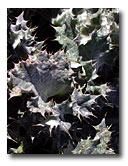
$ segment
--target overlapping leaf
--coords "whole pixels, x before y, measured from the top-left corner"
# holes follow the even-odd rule
[[[90,139],[88,136],[87,140],[81,140],[81,142],[79,142],[76,148],[72,151],[74,155],[75,154],[115,154],[113,150],[110,148],[108,148],[108,144],[110,140],[111,132],[110,132],[108,127],[106,127],[105,120],[104,118],[101,123],[97,126],[95,126],[95,127],[97,131],[97,133],[94,139]]]
[[[17,86],[23,90],[28,90],[28,91],[32,90],[36,95],[40,95],[42,99],[46,102],[49,97],[57,95],[63,95],[72,91],[71,86],[71,76],[73,71],[68,67],[68,63],[63,58],[59,61],[56,61],[56,59],[50,58],[49,55],[44,52],[43,54],[39,56],[39,57],[35,62],[31,63],[31,61],[26,62],[22,62],[14,66],[16,68],[11,71],[10,72],[11,81],[13,85]],[[67,69],[65,68],[67,65]]]

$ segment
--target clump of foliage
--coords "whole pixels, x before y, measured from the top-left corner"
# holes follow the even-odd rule
[[[61,11],[56,17],[51,19],[51,28],[54,28],[56,36],[54,40],[60,44],[61,48],[55,53],[49,53],[45,46],[45,41],[37,41],[34,32],[37,28],[32,28],[28,27],[27,22],[24,18],[24,11],[16,19],[16,23],[12,24],[8,19],[8,60],[11,56],[12,60],[10,64],[8,61],[8,148],[8,153],[19,153],[30,154],[34,153],[41,154],[119,154],[119,66],[119,13],[118,9],[97,9],[75,8],[73,9],[60,9]]]

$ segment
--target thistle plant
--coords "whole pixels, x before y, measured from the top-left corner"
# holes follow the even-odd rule
[[[116,150],[111,147],[112,136],[115,124],[110,124],[109,115],[119,108],[117,100],[118,100],[119,80],[118,70],[119,44],[119,30],[118,17],[119,13],[118,9],[79,9],[62,9],[61,14],[58,14],[57,17],[52,19],[52,26],[55,30],[56,34],[56,39],[63,47],[55,53],[48,53],[47,50],[43,50],[45,41],[37,42],[34,34],[35,28],[27,27],[27,22],[24,18],[24,13],[21,13],[16,19],[16,25],[10,25],[9,34],[9,42],[12,47],[15,54],[19,59],[18,63],[14,63],[14,67],[8,70],[8,102],[11,104],[17,100],[21,102],[14,111],[15,112],[15,116],[8,112],[8,140],[14,143],[17,148],[9,147],[8,153],[47,153],[64,154],[68,153],[73,154],[116,154]]]

